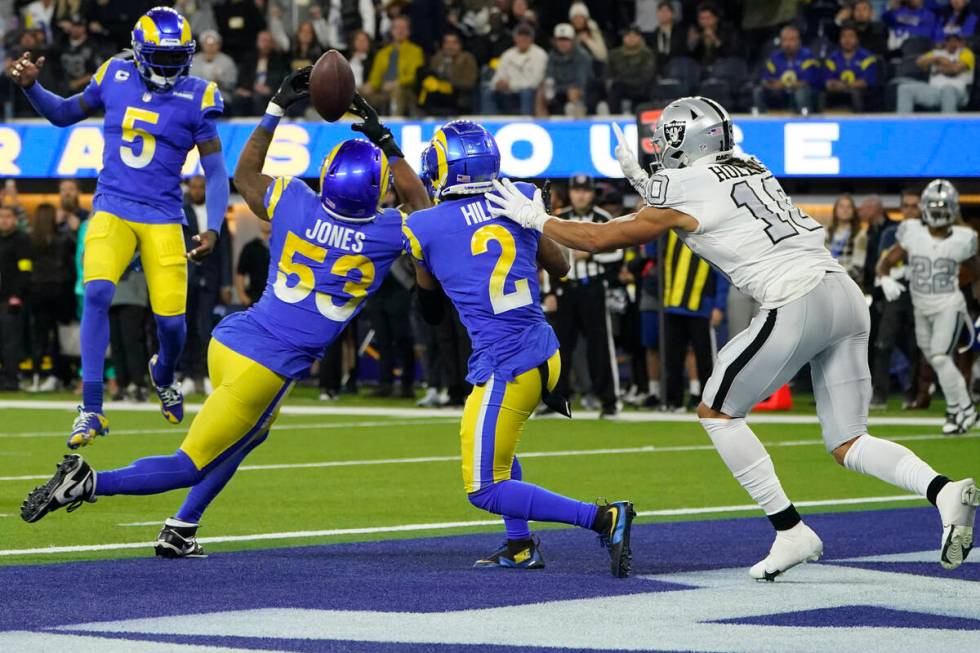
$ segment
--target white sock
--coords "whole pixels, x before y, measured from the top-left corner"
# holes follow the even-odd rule
[[[165,525],[173,527],[198,527],[199,524],[186,522],[178,519],[175,517],[170,517],[165,520]]]
[[[689,381],[689,393],[693,396],[700,396],[701,392],[701,385],[700,380],[694,379]]]
[[[949,408],[965,408],[972,402],[964,378],[950,356],[944,355],[930,356],[930,363],[936,373],[941,388]]]
[[[660,397],[660,380],[649,380],[648,383],[648,393],[655,396]]]
[[[741,417],[735,419],[701,419],[700,421],[711,439],[716,449],[736,479],[749,494],[763,509],[768,516],[778,513],[789,507],[791,503],[780,484],[770,457],[761,442]]]
[[[921,496],[926,496],[930,482],[938,475],[936,471],[905,446],[864,433],[853,443],[844,458],[844,466],[850,470],[873,476],[891,484],[911,491]]]

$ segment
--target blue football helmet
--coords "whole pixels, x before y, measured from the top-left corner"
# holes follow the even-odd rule
[[[437,130],[426,153],[423,167],[429,170],[434,190],[439,197],[455,194],[477,194],[493,190],[492,181],[498,177],[500,168],[500,154],[493,136],[479,124],[466,120],[456,120],[446,124]]]
[[[189,22],[178,12],[168,7],[155,7],[140,17],[132,32],[132,45],[136,66],[147,85],[156,90],[170,90],[180,78],[188,74],[195,50],[195,43],[193,39]]]
[[[421,164],[419,173],[419,177],[425,188],[430,199],[434,198],[436,193],[433,184],[434,171],[430,166],[429,157],[432,146],[431,144],[426,146],[421,155]]]
[[[320,175],[320,198],[323,208],[336,219],[357,222],[365,222],[375,219],[388,188],[390,176],[387,156],[377,147],[366,140],[350,139],[335,147],[322,163]]]

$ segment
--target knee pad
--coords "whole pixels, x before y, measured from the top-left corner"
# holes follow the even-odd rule
[[[115,291],[115,286],[112,282],[105,280],[93,280],[85,284],[84,293],[85,307],[104,311],[108,311]]]
[[[951,355],[943,353],[941,354],[930,354],[928,359],[931,365],[934,369],[938,369],[942,367],[953,364]]]

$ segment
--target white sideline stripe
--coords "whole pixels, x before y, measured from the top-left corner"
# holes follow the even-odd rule
[[[500,519],[411,524],[389,526],[345,529],[335,529],[207,537],[197,538],[201,544],[311,538],[320,537],[439,530],[499,525]],[[37,555],[118,550],[151,547],[155,542],[128,542],[124,543],[48,547],[25,549],[0,550],[0,556]],[[638,516],[676,516],[731,512],[758,511],[758,505],[742,505],[643,511],[638,512]],[[798,506],[811,507],[867,504],[918,500],[922,497],[907,495],[897,495],[846,499],[814,500],[794,503]]]
[[[290,415],[347,416],[390,417],[410,419],[441,417],[461,417],[462,409],[395,408],[360,406],[314,406],[292,405],[282,407],[281,414]],[[697,421],[696,414],[690,413],[624,412],[609,422],[650,422],[687,423]],[[39,400],[0,400],[0,408],[43,410],[74,410],[79,402],[73,401]],[[944,418],[932,417],[872,417],[868,419],[871,426],[942,426]],[[795,415],[755,414],[749,416],[748,422],[762,424],[819,424],[816,415]],[[105,405],[107,411],[126,412],[160,412],[157,405],[109,401]],[[574,413],[576,419],[598,419],[598,411],[580,411]],[[197,412],[202,404],[185,404],[185,412]]]
[[[436,456],[378,459],[351,460],[253,465],[242,465],[238,471],[261,471],[345,467],[394,464],[411,464],[435,462],[455,462],[460,460],[459,454],[449,456]],[[627,454],[714,451],[715,447],[709,443],[704,445],[688,445],[662,446],[650,445],[638,447],[565,450],[523,452],[518,455],[520,459],[563,457],[598,455],[620,455]],[[766,447],[773,448],[823,445],[823,439],[806,439],[806,440],[763,442]],[[922,434],[918,435],[899,435],[887,438],[893,441],[916,441],[953,440],[948,436],[933,434]],[[0,482],[9,481],[44,480],[49,479],[51,474],[43,475],[0,476]],[[954,439],[977,439],[980,434],[973,434],[959,437]]]

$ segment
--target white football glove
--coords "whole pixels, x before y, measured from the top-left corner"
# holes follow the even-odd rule
[[[553,217],[547,214],[540,189],[536,189],[532,200],[528,198],[507,178],[500,180],[494,180],[495,193],[488,193],[484,196],[490,204],[490,212],[494,217],[502,216],[514,221],[524,228],[537,230],[543,232],[544,224]]]
[[[616,136],[617,144],[614,150],[615,155],[624,174],[631,184],[641,196],[645,196],[645,191],[649,177],[639,164],[636,156],[627,142],[623,131],[617,123],[613,122],[612,126]]]
[[[887,301],[894,301],[898,299],[905,290],[905,288],[895,279],[890,276],[878,277],[878,282]]]

